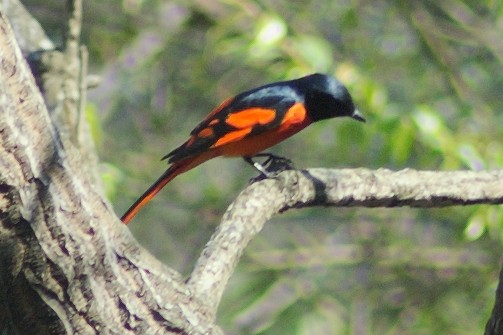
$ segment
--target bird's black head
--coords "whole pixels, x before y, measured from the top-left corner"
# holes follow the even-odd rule
[[[359,121],[364,122],[365,120],[356,108],[348,91],[344,85],[334,78],[323,74],[316,73],[311,75],[297,79],[297,84],[302,93],[304,93],[306,110],[313,122],[329,118],[347,116],[351,117]]]

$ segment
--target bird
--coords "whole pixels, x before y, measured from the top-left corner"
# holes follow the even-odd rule
[[[348,90],[339,80],[330,75],[315,73],[296,79],[271,83],[246,91],[224,101],[212,111],[192,130],[188,139],[181,145],[163,157],[170,164],[167,169],[131,206],[120,219],[124,224],[128,224],[139,211],[165,186],[177,176],[215,157],[243,157],[245,161],[268,177],[267,169],[252,158],[259,156],[270,156],[270,158],[278,158],[278,156],[261,152],[297,133],[314,122],[337,117],[349,117],[365,123],[365,119],[356,107]]]

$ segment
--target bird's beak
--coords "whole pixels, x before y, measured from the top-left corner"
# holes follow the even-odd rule
[[[350,116],[354,119],[361,122],[366,122],[366,120],[363,116],[359,111],[360,110],[355,109],[352,115]]]

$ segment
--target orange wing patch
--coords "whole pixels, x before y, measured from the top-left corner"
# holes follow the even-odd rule
[[[228,143],[237,141],[243,138],[247,135],[252,131],[252,127],[247,128],[230,132],[221,137],[217,142],[210,147],[213,148],[219,147]]]
[[[224,135],[215,142],[211,147],[213,149],[227,145],[237,145],[240,149],[237,151],[248,150],[252,150],[249,152],[257,152],[275,144],[280,141],[303,128],[310,123],[305,107],[302,103],[296,103],[287,110],[277,130],[270,130],[263,134],[255,136],[250,141],[258,143],[247,143],[241,142],[247,135],[251,133],[255,126],[259,124],[262,125],[272,122],[276,116],[275,110],[262,108],[252,108],[237,112],[229,115],[225,121],[228,124],[236,128],[241,128],[238,130],[232,131]],[[222,155],[234,155],[230,152]],[[257,150],[253,149],[255,146],[259,146]],[[250,146],[248,149],[243,148]]]
[[[287,110],[281,122],[277,128],[266,130],[253,136],[246,136],[235,141],[230,141],[223,144],[226,144],[214,149],[218,151],[219,155],[232,157],[235,156],[252,156],[280,142],[298,132],[308,126],[311,122],[302,103],[296,103]]]
[[[210,137],[214,135],[214,131],[211,127],[207,127],[198,132],[197,136],[205,138]]]
[[[219,105],[210,113],[206,116],[205,120],[209,120],[214,116],[221,111],[226,107],[229,106],[232,101],[233,101],[234,97],[232,97],[225,100]],[[209,123],[211,124],[214,120],[213,120]]]
[[[291,126],[292,125],[304,123],[306,121],[307,113],[305,107],[302,103],[297,103],[293,105],[293,106],[289,108],[284,117],[282,121],[280,126],[281,128],[285,127],[287,128]]]
[[[251,108],[241,111],[229,114],[225,121],[229,125],[239,129],[241,129],[255,126],[255,125],[259,124],[263,125],[273,121],[276,116],[276,112],[274,109],[256,108]]]
[[[196,136],[192,136],[181,146],[185,147],[189,147],[195,142],[196,138]]]

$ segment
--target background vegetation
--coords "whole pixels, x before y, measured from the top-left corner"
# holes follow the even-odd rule
[[[353,167],[443,170],[466,169],[494,169],[503,167],[503,38],[503,3],[499,1],[449,0],[441,1],[255,0],[203,0],[191,1],[126,0],[85,2],[84,43],[89,46],[93,71],[103,77],[102,85],[90,93],[88,115],[103,164],[103,179],[119,216],[167,167],[158,159],[185,140],[192,127],[222,100],[241,91],[276,80],[293,78],[316,71],[334,74],[349,87],[357,105],[369,121],[364,125],[348,120],[333,120],[314,125],[273,150],[294,160],[298,167]],[[441,209],[365,209],[319,208],[289,212],[271,221],[261,235],[250,245],[225,295],[218,321],[229,334],[481,334],[492,307],[503,242],[503,210],[501,206],[473,206]],[[187,275],[227,206],[256,172],[239,160],[216,159],[174,180],[129,226],[141,243],[169,265]],[[57,42],[61,23],[62,1],[25,1]]]

